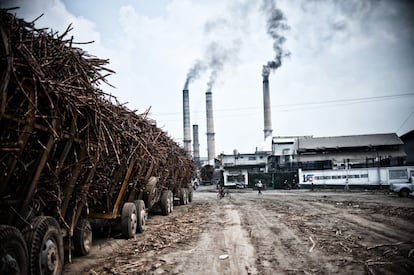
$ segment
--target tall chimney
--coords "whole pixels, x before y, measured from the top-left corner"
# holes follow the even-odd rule
[[[189,99],[189,93],[188,89],[184,89],[183,92],[183,130],[184,134],[183,141],[184,149],[190,156],[191,154],[191,145],[190,120]]]
[[[208,161],[210,164],[210,160],[214,160],[215,156],[215,146],[214,129],[213,112],[212,99],[212,95],[211,91],[207,91],[206,94],[206,107],[207,127],[207,145]]]
[[[264,115],[264,138],[266,141],[266,138],[272,135],[271,117],[270,98],[269,85],[268,74],[263,74],[263,95]]]
[[[198,125],[193,125],[193,159],[198,165],[200,162],[199,145],[199,138]]]

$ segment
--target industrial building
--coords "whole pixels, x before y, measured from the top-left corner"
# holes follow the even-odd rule
[[[387,134],[356,135],[348,136],[324,137],[301,136],[299,137],[274,137],[272,143],[272,153],[270,169],[275,171],[288,170],[294,167],[306,170],[315,169],[319,170],[349,168],[356,168],[404,165],[406,156],[404,149],[404,143],[394,132]]]
[[[390,168],[396,169],[405,165],[407,155],[404,149],[404,142],[394,133],[381,134],[361,135],[327,137],[300,136],[288,137],[272,137],[272,151],[256,151],[255,153],[241,154],[237,152],[227,155],[223,154],[219,156],[220,168],[223,172],[224,186],[233,187],[244,184],[252,188],[259,178],[270,188],[291,188],[300,187],[304,188],[316,185],[324,187],[342,187],[346,185],[353,187],[376,188],[389,184],[388,172]],[[411,170],[407,170],[409,174]]]
[[[406,164],[409,165],[414,165],[414,130],[408,132],[401,136],[401,139],[404,143],[404,148],[406,155],[407,153]]]
[[[289,175],[288,182],[294,181],[302,187],[307,187],[317,185],[325,187],[341,187],[346,186],[370,188],[375,188],[389,184],[388,171],[390,167],[400,167],[406,164],[406,159],[407,155],[404,149],[404,142],[394,133],[389,133],[385,134],[357,135],[347,136],[325,137],[299,136],[300,137],[274,137],[272,143],[272,155],[269,159],[268,172]]]

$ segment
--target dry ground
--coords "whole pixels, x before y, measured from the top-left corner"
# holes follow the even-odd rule
[[[90,255],[80,258],[75,258],[72,263],[65,266],[64,274],[334,274],[414,274],[414,198],[401,198],[386,192],[335,192],[299,190],[293,191],[266,190],[262,196],[253,191],[232,191],[230,199],[217,200],[215,193],[207,190],[195,192],[194,201],[191,205],[174,207],[174,214],[167,217],[153,215],[148,219],[147,230],[131,240],[111,239],[97,239]]]

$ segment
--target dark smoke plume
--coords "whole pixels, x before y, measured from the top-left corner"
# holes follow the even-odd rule
[[[209,69],[211,70],[210,76],[207,85],[207,91],[211,91],[216,81],[219,74],[224,68],[225,64],[235,59],[239,51],[240,42],[236,39],[231,47],[224,47],[220,45],[220,44],[216,42],[212,42],[209,46],[206,53],[208,62]]]
[[[286,39],[282,34],[282,32],[288,30],[289,26],[286,24],[286,20],[282,11],[276,7],[274,0],[263,0],[263,4],[262,9],[265,14],[267,18],[266,27],[267,25],[267,32],[273,40],[273,47],[275,54],[275,58],[263,66],[263,77],[268,77],[271,71],[275,70],[282,65],[283,58],[288,56],[291,54],[283,49],[283,45]]]
[[[210,92],[223,68],[227,63],[235,62],[237,59],[243,42],[243,38],[247,31],[250,13],[255,3],[249,0],[242,0],[229,7],[229,12],[226,18],[222,17],[212,19],[206,22],[204,26],[204,30],[206,37],[206,41],[210,40],[203,57],[201,61],[197,61],[187,74],[187,78],[183,89],[188,89],[188,85],[194,80],[198,79],[199,76],[207,70],[211,71],[207,85]]]
[[[193,81],[199,78],[201,73],[203,73],[207,68],[206,64],[203,61],[197,60],[191,68],[187,74],[186,80],[184,86],[184,90],[188,90],[188,85]]]

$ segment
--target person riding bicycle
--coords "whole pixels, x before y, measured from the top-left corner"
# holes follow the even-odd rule
[[[220,183],[217,184],[218,193],[219,193],[221,197],[224,197],[225,194],[224,189]]]
[[[259,180],[256,185],[256,186],[258,190],[258,194],[262,194],[261,189],[262,191],[263,185],[262,183],[261,180]]]

